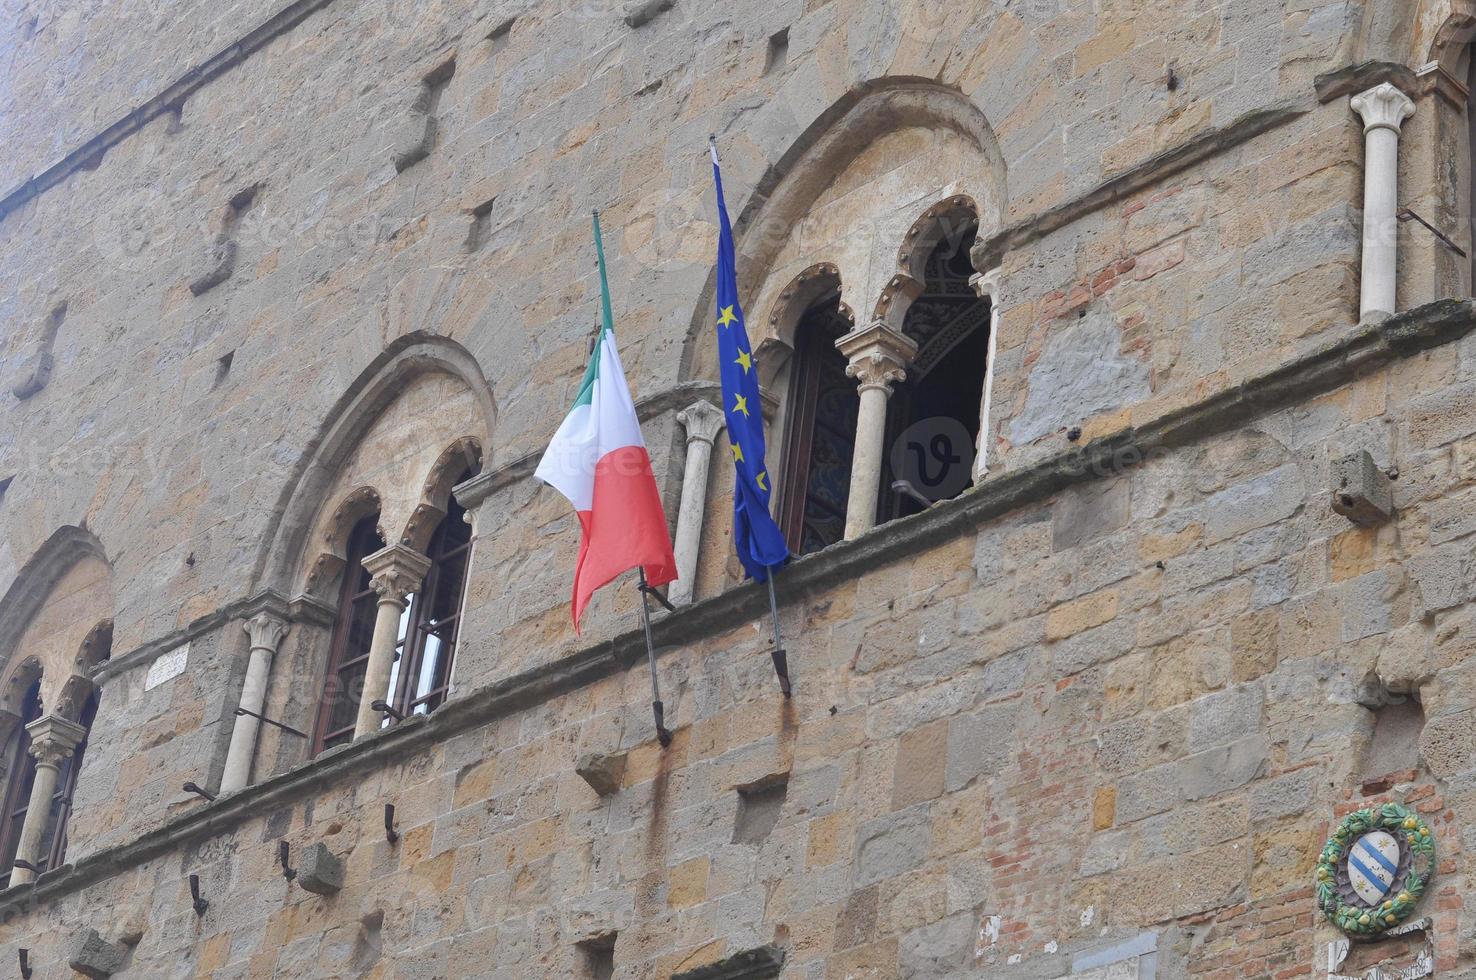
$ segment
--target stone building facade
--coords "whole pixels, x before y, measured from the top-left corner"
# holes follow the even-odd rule
[[[747,0],[238,0],[230,4],[15,1],[5,6],[0,331],[0,733],[5,739],[0,969],[34,977],[740,978],[1464,976],[1476,972],[1476,561],[1476,308],[1472,294],[1471,67],[1476,5],[1464,0]],[[672,744],[655,739],[638,595],[629,576],[598,595],[578,635],[567,611],[579,522],[531,473],[583,374],[597,293],[588,212],[602,208],[622,351],[685,572],[653,628]],[[772,674],[767,594],[743,581],[731,542],[732,488],[714,337],[715,211],[707,136],[721,145],[779,511],[801,555],[780,577],[779,615],[796,692],[785,701]],[[1407,932],[1349,949],[1317,908],[1315,865],[1341,818],[1385,802],[1405,805],[1433,830],[1439,860]],[[907,468],[915,447],[921,475],[940,465],[958,479],[936,493]]]

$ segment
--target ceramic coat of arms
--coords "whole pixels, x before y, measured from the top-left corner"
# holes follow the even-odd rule
[[[1358,810],[1343,820],[1325,846],[1317,867],[1316,892],[1319,906],[1331,922],[1351,936],[1373,938],[1402,923],[1414,910],[1431,877],[1435,863],[1434,837],[1425,822],[1404,806],[1389,804],[1379,807]]]

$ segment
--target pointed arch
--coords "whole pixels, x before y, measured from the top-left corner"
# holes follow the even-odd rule
[[[47,711],[56,709],[67,691],[90,689],[90,671],[111,649],[114,613],[112,569],[101,541],[84,527],[64,526],[53,533],[19,571],[0,604],[0,711],[18,714],[25,691],[38,679],[42,681],[42,699]]]
[[[1007,195],[1005,162],[992,129],[982,110],[961,91],[931,79],[897,75],[859,84],[811,122],[776,162],[768,168],[739,212],[735,224],[738,275],[749,303],[761,310],[769,305],[764,287],[791,232],[829,188],[833,180],[882,137],[906,129],[933,129],[951,134],[973,150],[987,176],[979,186],[967,188],[979,215],[980,234],[986,236],[1004,224]],[[684,381],[699,376],[705,369],[702,359],[708,336],[716,277],[711,277],[696,307],[683,347],[680,375]],[[850,302],[857,309],[871,309],[870,298],[863,307]]]
[[[346,461],[386,411],[413,385],[438,376],[451,379],[469,392],[477,418],[465,420],[465,437],[475,442],[480,455],[490,455],[496,419],[496,404],[491,388],[476,358],[461,345],[447,338],[418,331],[396,338],[355,380],[333,406],[281,492],[274,508],[268,547],[262,553],[252,577],[256,589],[273,588],[290,595],[298,590],[318,556],[307,554],[308,540]],[[397,538],[403,529],[385,526],[387,540]],[[380,486],[374,490],[383,497],[389,490]]]

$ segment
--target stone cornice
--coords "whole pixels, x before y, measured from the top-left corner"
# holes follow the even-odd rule
[[[976,530],[991,520],[1046,499],[1070,486],[1118,475],[1158,451],[1175,449],[1243,426],[1247,420],[1326,393],[1397,360],[1456,341],[1476,330],[1476,300],[1445,300],[1369,323],[1290,362],[1196,403],[1168,411],[1149,422],[989,480],[962,496],[796,561],[782,573],[780,595],[789,603]],[[431,716],[420,716],[327,753],[251,787],[189,811],[130,842],[98,852],[0,894],[0,916],[54,900],[187,845],[292,804],[337,783],[362,779],[366,767],[390,764],[454,736],[644,663],[646,652],[641,631],[631,631],[452,699]],[[652,623],[657,653],[767,615],[767,593],[751,583],[681,609]]]
[[[975,269],[991,269],[1001,264],[1004,255],[1037,241],[1083,217],[1109,206],[1258,136],[1296,120],[1312,109],[1305,99],[1282,101],[1244,114],[1221,127],[1208,128],[1186,140],[1102,181],[1081,195],[1013,223],[973,247],[971,256]]]
[[[95,167],[109,150],[143,128],[146,124],[179,108],[190,96],[305,20],[314,13],[330,5],[335,0],[294,0],[257,27],[223,49],[186,71],[168,86],[47,168],[33,175],[0,197],[0,221],[28,202],[60,184],[77,171]]]
[[[1319,102],[1325,104],[1345,96],[1350,96],[1384,83],[1391,83],[1403,91],[1410,92],[1415,90],[1417,83],[1415,71],[1402,64],[1379,61],[1371,61],[1351,65],[1317,76],[1314,80],[1314,89]]]

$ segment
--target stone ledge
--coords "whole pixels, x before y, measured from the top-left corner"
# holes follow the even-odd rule
[[[991,479],[963,496],[796,561],[783,574],[783,597],[788,603],[973,531],[991,520],[1047,498],[1070,486],[1118,475],[1159,450],[1173,449],[1240,427],[1248,419],[1321,395],[1394,361],[1456,341],[1476,329],[1476,300],[1443,300],[1382,320],[1363,324],[1351,335],[1209,398],[1024,469]],[[0,894],[0,916],[65,896],[113,875],[322,791],[328,784],[362,778],[363,767],[388,764],[464,732],[645,662],[642,632],[634,630],[451,700],[431,716],[418,716],[183,815],[129,843],[103,850]],[[679,610],[652,625],[658,651],[738,626],[767,614],[767,593],[752,583]]]
[[[256,28],[186,72],[156,95],[143,103],[44,170],[32,176],[0,197],[0,221],[31,200],[58,185],[75,172],[96,166],[109,150],[140,130],[149,122],[181,106],[190,96],[305,20],[314,13],[332,4],[335,0],[294,0]]]
[[[1407,94],[1413,94],[1418,88],[1417,73],[1403,64],[1379,61],[1370,61],[1351,65],[1316,76],[1314,80],[1314,88],[1319,102],[1325,104],[1343,96],[1351,96],[1385,82],[1392,83]]]
[[[1246,113],[1220,127],[1210,128],[1119,173],[1107,178],[1081,195],[1016,222],[974,246],[971,255],[974,269],[992,269],[1001,264],[1006,254],[1033,243],[1081,218],[1188,169],[1205,160],[1297,119],[1311,111],[1311,107],[1299,99],[1281,101]]]

